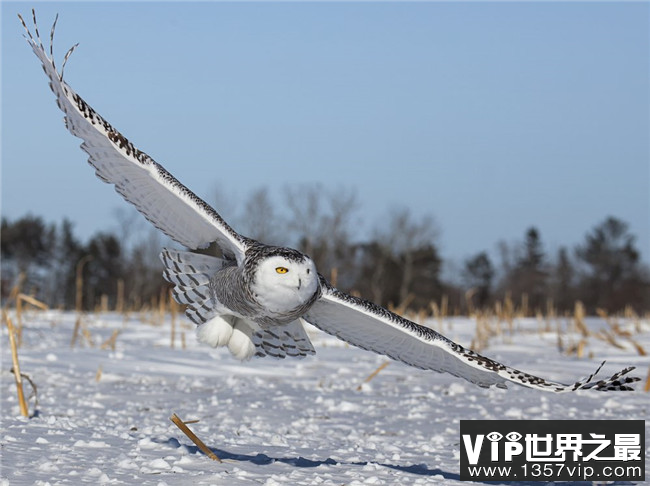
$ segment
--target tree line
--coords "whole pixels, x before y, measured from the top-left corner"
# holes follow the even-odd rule
[[[325,190],[319,186],[304,186],[284,190],[284,205],[275,205],[268,190],[260,189],[252,193],[240,208],[228,208],[227,202],[219,201],[222,214],[243,234],[271,244],[293,246],[310,255],[321,272],[341,289],[369,299],[383,306],[397,306],[415,311],[431,312],[431,303],[444,298],[451,313],[466,313],[469,309],[488,308],[507,297],[516,302],[525,302],[530,314],[551,306],[561,312],[572,311],[577,300],[581,301],[590,314],[599,309],[617,313],[629,305],[638,313],[650,310],[650,272],[643,262],[628,224],[616,217],[608,217],[586,232],[583,242],[572,248],[560,247],[555,255],[546,251],[539,229],[531,226],[517,243],[500,243],[496,260],[484,250],[463,261],[452,282],[442,278],[443,261],[437,246],[437,229],[432,217],[415,218],[408,210],[394,210],[360,242],[352,237],[358,203],[352,190]],[[1,218],[1,295],[4,304],[19,279],[23,290],[52,307],[69,309],[75,307],[77,276],[83,276],[83,308],[90,310],[102,304],[113,309],[121,298],[125,306],[136,309],[157,299],[170,286],[162,279],[162,265],[158,257],[161,247],[172,244],[153,230],[134,230],[136,215],[123,213],[118,229],[97,233],[84,243],[76,234],[72,222],[46,223],[41,217],[29,215],[13,220]],[[218,254],[218,249],[210,248],[204,252]]]

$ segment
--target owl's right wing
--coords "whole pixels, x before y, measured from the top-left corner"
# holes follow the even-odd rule
[[[89,163],[95,168],[97,176],[103,181],[114,185],[115,189],[127,201],[132,204],[152,223],[175,241],[191,249],[206,247],[215,241],[228,257],[241,261],[247,246],[246,239],[233,230],[214,209],[182,184],[163,167],[135,146],[90,107],[63,79],[63,75],[57,71],[53,59],[47,55],[39,36],[34,14],[35,39],[19,14],[21,21],[27,32],[26,39],[41,62],[44,71],[50,80],[50,87],[56,96],[58,106],[65,114],[64,118],[67,129],[74,135],[84,140],[80,147],[89,155]],[[50,52],[51,56],[54,31],[53,25],[51,36]],[[66,56],[64,63],[74,48]]]
[[[591,380],[598,371],[585,379],[571,384],[557,383],[520,371],[478,354],[455,343],[441,334],[429,328],[419,325],[366,300],[346,294],[332,287],[321,277],[322,295],[303,317],[308,322],[322,330],[360,348],[378,353],[418,368],[449,373],[483,387],[497,386],[506,389],[506,382],[513,382],[524,386],[552,392],[568,392],[581,389],[610,390],[632,390],[629,384],[638,381],[638,377],[624,376],[635,368],[629,367],[604,380]]]

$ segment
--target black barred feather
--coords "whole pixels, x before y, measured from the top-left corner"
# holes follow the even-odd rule
[[[231,265],[233,261],[189,252],[164,249],[159,255],[165,267],[163,275],[166,280],[174,285],[172,292],[175,300],[180,304],[187,305],[186,314],[194,323],[201,324],[216,315],[216,308],[218,303],[210,286],[213,275],[225,266]]]
[[[264,329],[253,335],[253,342],[256,348],[256,356],[260,357],[267,356],[278,358],[293,357],[302,358],[316,353],[300,319],[288,324],[271,329]]]

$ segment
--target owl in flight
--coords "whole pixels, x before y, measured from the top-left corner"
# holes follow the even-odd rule
[[[81,145],[100,179],[109,184],[161,231],[190,250],[204,248],[215,241],[223,255],[219,258],[190,252],[165,249],[161,253],[165,278],[174,285],[173,294],[179,303],[187,305],[186,315],[197,325],[198,340],[214,347],[226,346],[235,357],[244,360],[255,356],[302,357],[315,352],[303,324],[308,323],[355,346],[372,351],[421,369],[446,372],[482,387],[496,386],[503,388],[510,382],[545,391],[566,392],[582,389],[609,390],[632,390],[629,384],[640,379],[626,376],[634,367],[626,368],[604,380],[594,379],[595,374],[569,385],[551,382],[507,366],[462,347],[432,329],[412,322],[373,303],[337,290],[318,272],[313,261],[306,255],[292,248],[270,246],[241,235],[231,228],[214,209],[198,197],[155,161],[141,151],[97,113],[63,80],[64,66],[75,46],[67,52],[59,72],[55,66],[52,46],[56,19],[51,31],[49,57],[40,39],[33,10],[34,36],[19,15],[26,32],[26,39],[41,62],[69,131],[84,141]]]

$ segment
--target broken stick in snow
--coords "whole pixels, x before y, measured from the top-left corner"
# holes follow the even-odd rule
[[[196,444],[199,449],[209,457],[215,461],[222,462],[220,458],[205,445],[186,425],[175,413],[170,419],[182,432]]]
[[[12,353],[13,371],[15,378],[20,409],[21,414],[25,417],[29,417],[28,409],[24,394],[22,383],[22,378],[19,367],[17,346],[14,326],[9,316],[5,312],[4,319],[7,324],[9,335],[10,345]]]

